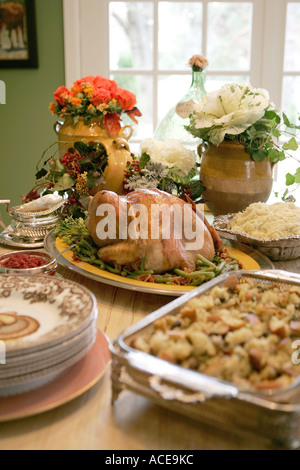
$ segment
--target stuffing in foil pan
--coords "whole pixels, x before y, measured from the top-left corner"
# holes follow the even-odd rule
[[[234,275],[226,280],[223,286],[215,286],[208,293],[191,299],[176,315],[170,314],[157,319],[150,329],[132,339],[130,346],[158,358],[224,381],[229,382],[245,390],[259,391],[284,389],[292,385],[300,375],[300,366],[293,362],[293,342],[300,339],[300,286],[292,286],[275,283],[267,283],[248,278],[239,279]]]

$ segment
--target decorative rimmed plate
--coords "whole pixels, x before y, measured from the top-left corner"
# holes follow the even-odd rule
[[[5,341],[7,357],[30,353],[47,349],[75,336],[84,330],[92,321],[96,321],[98,314],[96,300],[93,294],[86,288],[69,280],[42,275],[36,276],[15,276],[3,274],[0,277],[0,340]]]
[[[57,258],[58,263],[75,272],[91,279],[117,287],[142,292],[177,297],[185,294],[194,289],[193,287],[181,286],[163,286],[159,284],[150,283],[129,279],[97,268],[87,263],[81,262],[74,262],[72,256],[72,252],[67,252],[58,258],[59,254],[63,252],[68,246],[63,241],[55,237],[54,232],[50,232],[45,240],[45,248],[53,257]],[[232,241],[228,241],[227,245],[229,248],[229,252],[243,264],[244,269],[251,270],[257,270],[274,269],[272,262],[264,255],[248,246]]]
[[[110,364],[111,358],[109,347],[109,341],[103,333],[98,331],[96,342],[93,347],[86,356],[70,368],[61,376],[51,383],[37,390],[21,395],[0,399],[0,422],[2,423],[37,415],[51,410],[70,402],[79,397],[97,384],[105,374]]]
[[[228,214],[226,215],[217,216],[214,221],[214,227],[222,238],[233,240],[249,245],[258,250],[270,259],[274,261],[285,261],[300,258],[300,236],[291,236],[280,239],[259,239],[241,232],[235,231],[228,228],[230,222],[236,214]]]

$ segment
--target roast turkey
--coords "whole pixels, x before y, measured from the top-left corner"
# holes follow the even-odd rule
[[[202,215],[196,211],[194,206],[171,194],[155,189],[142,189],[130,193],[126,196],[121,196],[109,191],[99,191],[90,202],[87,227],[90,234],[95,243],[99,247],[98,256],[105,263],[117,266],[125,266],[129,269],[138,270],[143,259],[144,270],[150,270],[157,274],[163,273],[176,269],[186,269],[194,271],[196,269],[197,255],[201,254],[210,261],[214,258],[216,248],[221,246],[221,240]],[[172,208],[171,215],[168,219],[164,219],[162,209]],[[184,224],[188,216],[191,224]],[[186,225],[191,229],[187,235]],[[165,221],[169,220],[169,228]],[[193,240],[190,234],[195,234]],[[147,221],[144,214],[148,215]]]

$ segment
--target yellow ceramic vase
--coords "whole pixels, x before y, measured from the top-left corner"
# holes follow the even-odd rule
[[[74,124],[71,118],[67,118],[63,124],[57,122],[54,127],[58,137],[59,151],[61,157],[67,152],[69,148],[73,147],[75,142],[81,141],[88,142],[99,142],[105,147],[108,157],[108,164],[104,173],[105,184],[99,186],[91,191],[91,195],[95,195],[98,191],[103,190],[113,191],[120,195],[123,195],[123,181],[126,168],[128,161],[132,161],[131,153],[128,142],[133,132],[132,126],[124,126],[117,137],[109,134],[107,130],[102,128],[99,119],[93,119],[89,124],[85,124],[83,118],[80,118],[78,122]]]
[[[203,198],[210,211],[215,215],[235,213],[243,210],[253,203],[258,202],[267,202],[271,193],[273,185],[273,166],[268,159],[261,162],[255,162],[246,151],[243,145],[227,142],[223,142],[218,146],[211,146],[208,151],[202,155],[200,179],[206,191],[203,194]]]

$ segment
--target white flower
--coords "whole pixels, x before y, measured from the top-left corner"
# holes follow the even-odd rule
[[[227,84],[217,91],[207,94],[200,103],[195,106],[195,110],[191,120],[194,128],[198,130],[207,129],[207,135],[211,143],[217,145],[223,141],[226,134],[231,135],[236,135],[240,134],[264,116],[266,109],[270,106],[269,95],[266,90],[253,88],[249,85],[237,84]]]
[[[182,175],[187,176],[191,170],[196,164],[196,157],[193,151],[187,149],[177,140],[171,139],[164,142],[148,138],[144,140],[141,144],[141,153],[146,153],[149,155],[152,162],[161,164],[165,167],[170,169],[175,167],[179,170]]]

